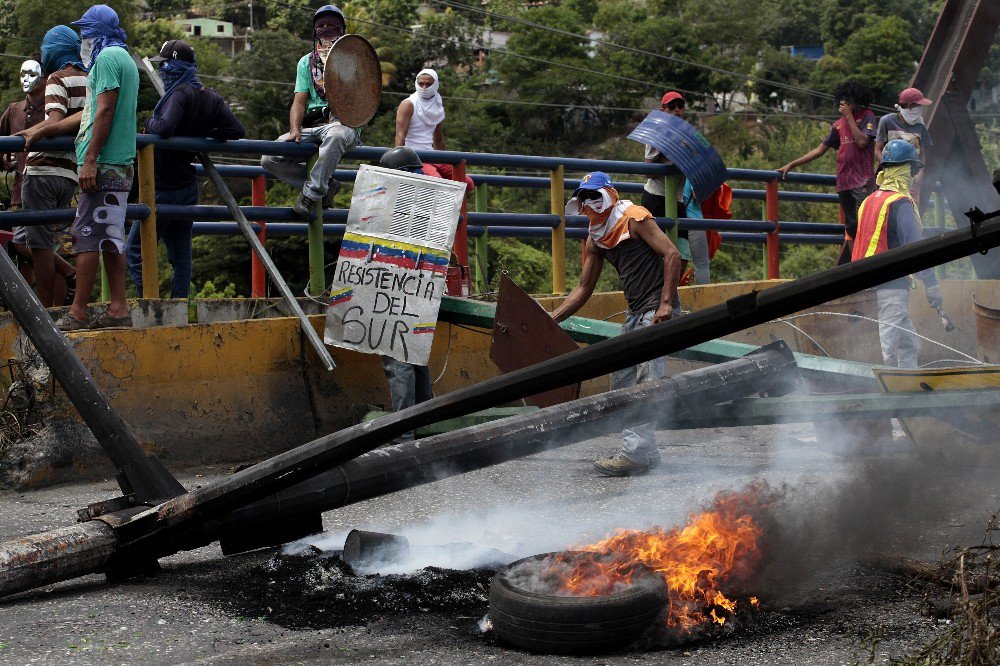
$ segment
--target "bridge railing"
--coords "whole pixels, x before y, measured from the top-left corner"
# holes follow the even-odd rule
[[[842,244],[844,237],[842,224],[779,220],[779,202],[840,203],[837,194],[780,190],[777,171],[728,169],[729,181],[764,183],[764,189],[734,189],[734,198],[762,201],[762,219],[701,220],[678,218],[676,194],[681,175],[675,166],[642,162],[445,151],[416,151],[425,162],[456,164],[455,179],[464,179],[465,166],[549,171],[549,177],[475,173],[474,211],[462,215],[454,249],[461,264],[470,265],[477,288],[485,290],[487,237],[550,238],[554,293],[566,292],[565,239],[587,237],[586,217],[564,215],[565,193],[579,187],[580,178],[566,178],[566,172],[604,171],[609,173],[664,178],[666,216],[656,220],[676,240],[677,228],[719,230],[724,241],[763,244],[763,276],[771,280],[780,277],[780,242]],[[195,219],[194,234],[233,234],[239,231],[225,206],[201,206],[155,205],[153,150],[163,149],[236,155],[278,155],[307,160],[318,151],[314,144],[252,140],[223,142],[205,138],[177,137],[168,139],[137,134],[139,203],[128,206],[128,218],[141,220],[144,298],[159,298],[156,253],[155,219]],[[228,178],[245,178],[251,180],[251,205],[242,208],[264,242],[267,235],[306,235],[309,239],[310,284],[320,294],[325,286],[323,237],[343,235],[347,216],[346,209],[324,210],[308,223],[300,222],[290,208],[266,206],[266,182],[273,177],[258,166],[219,165],[220,174]],[[489,186],[550,190],[550,213],[490,213],[487,208]],[[0,212],[1,226],[19,226],[73,220],[73,208],[50,211]],[[789,173],[783,182],[789,184],[835,186],[834,175]],[[265,295],[266,280],[262,266],[254,257],[251,264],[252,293],[256,298]],[[349,151],[344,159],[376,162],[388,148],[362,147]],[[32,150],[71,150],[71,136],[39,141]],[[0,152],[15,152],[25,148],[21,137],[0,137]],[[643,183],[620,182],[615,185],[622,194],[642,193]],[[357,177],[354,169],[338,169],[334,178],[349,183]],[[468,237],[472,237],[474,253],[468,253]]]

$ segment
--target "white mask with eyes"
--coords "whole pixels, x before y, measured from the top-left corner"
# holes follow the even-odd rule
[[[25,93],[29,93],[36,89],[40,84],[42,80],[42,73],[40,64],[36,61],[32,60],[28,60],[21,64],[20,75],[20,80],[22,89]]]

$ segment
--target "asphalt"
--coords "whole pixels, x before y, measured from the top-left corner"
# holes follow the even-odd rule
[[[884,663],[911,653],[946,627],[921,612],[923,588],[856,564],[854,547],[862,546],[930,559],[952,546],[980,542],[986,518],[1000,503],[994,470],[981,462],[949,473],[933,470],[940,485],[928,485],[920,475],[927,471],[897,429],[895,442],[874,452],[869,444],[831,445],[808,424],[658,433],[663,466],[645,477],[605,478],[594,475],[591,460],[614,449],[616,438],[598,438],[325,513],[325,536],[309,540],[322,548],[338,549],[350,528],[361,528],[405,534],[415,546],[465,542],[518,557],[600,539],[616,529],[679,525],[720,491],[763,480],[785,495],[785,508],[776,517],[786,528],[772,555],[775,563],[752,592],[762,598],[762,611],[728,635],[668,649],[628,651],[594,658],[567,658],[531,655],[499,645],[479,632],[477,623],[487,609],[482,594],[454,604],[349,609],[343,593],[324,595],[322,584],[301,596],[275,593],[279,555],[269,550],[226,559],[216,545],[162,559],[162,573],[139,582],[110,584],[101,576],[90,576],[0,600],[0,664],[126,664],[421,663],[425,664],[538,663],[833,664]],[[0,541],[73,523],[76,508],[117,494],[113,480],[0,495]],[[233,470],[218,468],[180,472],[181,482],[190,489]],[[443,553],[420,563],[444,567],[476,564]],[[456,585],[475,586],[468,574],[455,574]]]

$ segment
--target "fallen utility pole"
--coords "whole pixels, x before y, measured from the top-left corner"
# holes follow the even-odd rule
[[[114,532],[119,549],[141,556],[159,556],[178,551],[177,537],[203,523],[224,518],[227,514],[360,456],[415,428],[602,375],[760,324],[906,275],[1000,245],[1000,220],[991,220],[771,288],[735,297],[720,305],[625,334],[529,367],[450,393],[393,414],[322,437],[153,508],[115,521]]]
[[[0,252],[0,294],[15,320],[31,341],[101,446],[117,469],[117,482],[130,503],[153,504],[184,493],[185,489],[154,456],[147,455],[125,422],[113,408],[66,338],[58,329],[52,319],[5,252]]]
[[[740,359],[683,373],[671,378],[614,391],[400,445],[381,448],[269,498],[240,509],[221,520],[195,525],[172,542],[172,550],[193,549],[221,539],[226,554],[283,543],[281,525],[335,508],[613,432],[641,420],[670,419],[670,414],[692,412],[720,401],[733,400],[757,393],[782,394],[798,385],[799,379],[794,357],[784,342],[778,341]],[[118,541],[114,528],[122,518],[114,513],[74,526],[0,544],[0,596],[74,577],[105,571],[117,560],[126,562],[134,551]]]

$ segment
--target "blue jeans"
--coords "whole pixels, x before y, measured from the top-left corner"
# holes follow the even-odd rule
[[[660,459],[655,439],[655,423],[650,422],[622,430],[621,454],[636,464],[658,464]],[[664,378],[665,374],[665,361],[662,356],[631,367],[611,373],[611,390],[620,389]],[[641,313],[627,312],[625,321],[621,329],[622,333],[652,325],[655,312],[651,310]]]
[[[157,240],[162,239],[166,248],[168,260],[173,270],[171,298],[188,298],[192,276],[192,219],[178,220],[158,220],[156,224]],[[142,296],[142,267],[140,225],[137,221],[133,221],[128,237],[126,253],[127,269]],[[199,200],[199,188],[197,182],[183,189],[156,191],[156,203],[167,205],[197,205]]]
[[[389,356],[382,356],[382,364],[390,390],[392,409],[394,413],[433,398],[429,367],[416,365],[397,360]],[[405,439],[413,439],[412,431],[401,437]]]
[[[307,172],[306,163],[296,158],[266,155],[261,158],[261,166],[270,173],[294,188],[301,189],[302,194],[314,201],[322,199],[328,190],[329,183],[344,153],[361,144],[357,131],[338,122],[334,122],[316,127],[302,128],[300,142],[318,144],[318,158],[311,171]],[[290,138],[287,133],[280,136],[276,141],[286,141]]]

